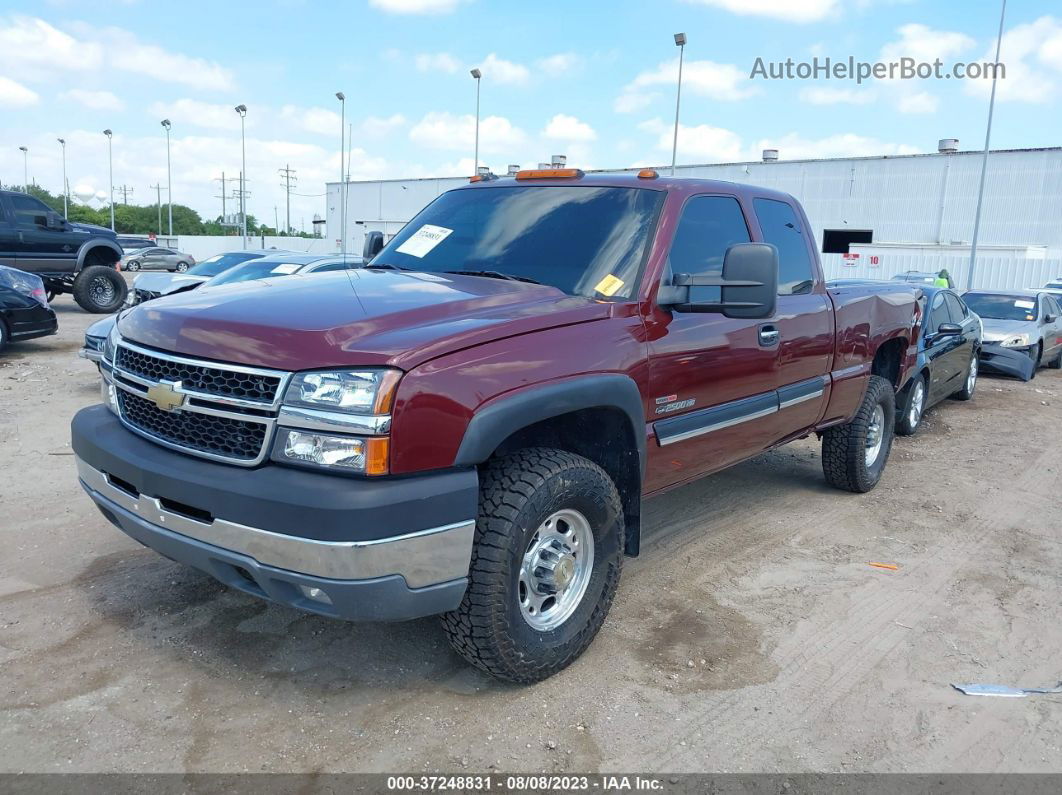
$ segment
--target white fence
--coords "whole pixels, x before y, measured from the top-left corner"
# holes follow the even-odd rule
[[[334,240],[323,238],[308,238],[277,236],[249,236],[247,248],[256,250],[273,248],[282,250],[325,254],[338,253],[338,248]],[[173,247],[193,256],[198,262],[219,253],[244,249],[241,236],[201,236],[181,235],[176,237],[177,242]],[[347,252],[360,255],[360,249],[356,252]]]
[[[895,275],[907,271],[938,272],[942,269],[947,269],[958,290],[966,289],[969,266],[969,257],[916,254],[892,254],[870,255],[864,253],[857,259],[846,259],[840,254],[821,254],[823,267],[827,279],[851,278],[889,279]],[[1062,258],[1039,260],[978,256],[973,283],[974,288],[1013,289],[1040,287],[1062,276]]]

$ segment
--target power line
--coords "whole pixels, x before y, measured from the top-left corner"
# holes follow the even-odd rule
[[[285,168],[277,170],[283,180],[282,187],[285,187],[286,197],[286,224],[285,233],[289,234],[291,229],[290,210],[290,200],[293,184],[297,182],[296,172],[286,164]]]
[[[123,198],[122,203],[128,206],[128,195],[134,192],[134,188],[123,184],[123,185],[114,187],[114,190],[122,193]]]

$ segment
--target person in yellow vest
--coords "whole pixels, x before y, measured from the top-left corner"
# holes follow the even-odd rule
[[[934,286],[946,288],[950,287],[950,275],[946,269],[941,269],[938,274],[934,282]]]

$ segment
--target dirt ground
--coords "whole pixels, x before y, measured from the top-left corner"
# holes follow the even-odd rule
[[[107,523],[77,486],[67,427],[72,413],[98,399],[96,368],[75,356],[83,330],[93,320],[64,295],[57,300],[60,335],[13,346],[0,364],[0,771],[294,771],[802,772],[807,771],[1062,771],[1062,696],[1003,699],[966,697],[949,687],[953,681],[1053,686],[1062,676],[1060,499],[1062,372],[1044,370],[1029,384],[985,376],[972,403],[949,401],[930,412],[918,437],[897,440],[885,477],[874,493],[858,496],[829,490],[822,481],[817,443],[803,441],[650,502],[642,557],[628,561],[611,615],[591,649],[571,668],[534,688],[502,685],[469,668],[450,651],[435,620],[389,625],[349,625],[258,601],[140,547]],[[868,562],[895,563],[898,571],[875,569]]]

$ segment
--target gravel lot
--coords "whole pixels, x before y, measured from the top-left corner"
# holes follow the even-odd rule
[[[528,689],[500,684],[468,668],[451,652],[434,620],[388,625],[348,625],[258,601],[140,547],[105,522],[78,486],[68,442],[70,415],[99,397],[95,367],[74,357],[84,329],[93,319],[65,296],[57,299],[60,335],[11,347],[0,364],[0,771],[477,771],[894,771],[1062,771],[1062,698],[992,699],[961,696],[950,682],[1052,685],[1062,676],[1062,602],[1059,598],[1062,374],[1044,369],[1031,384],[984,377],[972,403],[949,401],[932,411],[918,437],[897,440],[883,483],[869,495],[832,492],[822,483],[817,444],[808,439],[650,502],[643,556],[629,561],[610,618],[587,655],[554,679]],[[899,564],[896,572],[869,567],[871,560]]]

